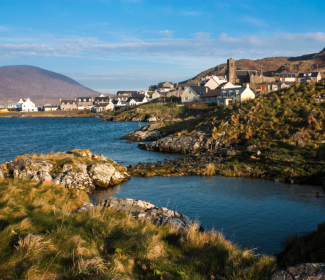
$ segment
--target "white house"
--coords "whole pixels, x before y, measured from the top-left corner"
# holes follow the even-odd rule
[[[255,97],[255,95],[253,91],[249,88],[249,84],[247,84],[246,87],[229,88],[225,89],[218,89],[212,90],[201,96],[200,97],[200,101],[210,103],[216,103],[217,105],[221,105],[225,106],[237,103],[240,103],[247,100],[256,98]]]
[[[21,108],[16,108],[19,110],[23,112],[37,112],[38,110],[38,109],[35,105],[30,99],[31,98],[28,98],[23,100],[21,99],[17,102],[20,103],[21,103]]]
[[[217,89],[221,89],[234,88],[238,88],[241,86],[234,85],[230,82],[223,82],[225,83],[221,83],[217,88]]]
[[[298,78],[298,83],[302,83],[306,82],[308,83],[313,82],[317,82],[322,79],[320,72],[306,72],[304,73],[299,73]]]
[[[151,99],[153,100],[161,97],[161,95],[156,89],[152,95]]]
[[[208,80],[204,85],[206,87],[210,88],[211,90],[215,89],[221,84],[227,82],[226,78],[225,78],[221,76],[214,76]]]
[[[91,112],[100,113],[98,112],[109,111],[113,111],[114,109],[114,104],[111,102],[107,103],[99,103],[93,106],[91,110],[93,111]]]
[[[136,96],[135,95],[131,97],[127,100],[127,106],[134,106],[139,105],[145,103],[149,102],[148,101],[147,97],[143,94],[140,94]]]
[[[267,84],[267,90],[271,90],[275,91],[286,87],[290,87],[290,85],[286,83],[282,82],[275,82]]]
[[[184,103],[189,102],[193,102],[198,101],[200,96],[208,92],[209,88],[202,86],[190,86],[182,93],[181,98],[181,102]]]
[[[59,109],[59,106],[57,105],[45,104],[43,107],[43,111],[55,111]]]
[[[284,82],[295,82],[296,80],[296,74],[280,74],[279,77],[279,81]]]

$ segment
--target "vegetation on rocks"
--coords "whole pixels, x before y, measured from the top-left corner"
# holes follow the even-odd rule
[[[226,240],[220,232],[203,233],[191,228],[186,231],[182,231],[169,225],[157,226],[147,221],[139,221],[124,213],[118,213],[108,209],[87,211],[76,213],[75,211],[89,199],[84,192],[78,192],[72,193],[60,186],[45,182],[41,183],[12,179],[5,179],[0,184],[0,279],[7,279],[262,279],[271,275],[276,266],[273,258],[266,256],[257,256],[250,250],[240,249]]]
[[[192,135],[199,131],[203,131],[206,137],[217,139],[223,143],[215,150],[198,149],[198,158],[206,158],[206,165],[193,164],[194,166],[185,161],[182,172],[174,168],[184,163],[184,158],[171,165],[155,166],[159,169],[155,173],[159,176],[163,173],[171,175],[197,174],[204,175],[211,174],[210,170],[206,173],[205,166],[210,163],[215,165],[214,174],[228,176],[240,176],[259,177],[296,183],[320,184],[325,171],[324,167],[325,153],[325,103],[318,103],[314,102],[315,97],[325,92],[325,82],[293,85],[289,88],[256,97],[256,99],[226,107],[219,107],[214,110],[204,114],[202,113],[195,118],[178,122],[165,122],[165,126],[159,129],[163,133],[180,137],[184,135]],[[153,174],[152,169],[146,173],[141,167],[133,170],[133,174]],[[165,149],[176,143],[177,139],[169,143],[163,143]],[[209,156],[199,155],[205,152],[209,152]],[[178,141],[176,146],[181,150]]]

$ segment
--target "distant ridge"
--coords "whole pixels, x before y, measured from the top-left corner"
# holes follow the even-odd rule
[[[243,59],[236,60],[236,70],[262,70],[265,76],[274,76],[281,73],[285,74],[290,73],[297,73],[307,71],[316,71],[318,67],[319,72],[325,72],[325,48],[318,53],[308,54],[296,57],[269,57],[255,60]],[[196,76],[189,80],[180,83],[191,82],[197,82],[203,77],[210,75],[225,76],[227,68],[227,64],[224,63],[204,71],[200,73]]]
[[[14,66],[6,66],[0,67],[0,103],[5,105],[9,102],[17,102],[21,98],[25,98],[29,97],[38,107],[47,103],[58,104],[60,98],[65,99],[75,98],[77,96],[88,96],[99,95],[100,93],[83,86],[74,80],[64,75],[33,66],[23,65],[16,65]]]

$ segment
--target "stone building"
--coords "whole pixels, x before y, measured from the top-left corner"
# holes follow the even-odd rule
[[[246,85],[248,82],[253,89],[257,85],[255,84],[266,83],[275,82],[275,78],[263,76],[263,72],[255,70],[236,70],[235,61],[235,60],[231,58],[227,60],[227,81],[235,85],[236,84]]]

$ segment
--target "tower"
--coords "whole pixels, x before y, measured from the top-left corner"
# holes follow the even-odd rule
[[[236,82],[235,64],[235,59],[234,59],[231,58],[227,60],[227,78],[228,82],[229,82],[233,84],[237,83]]]

